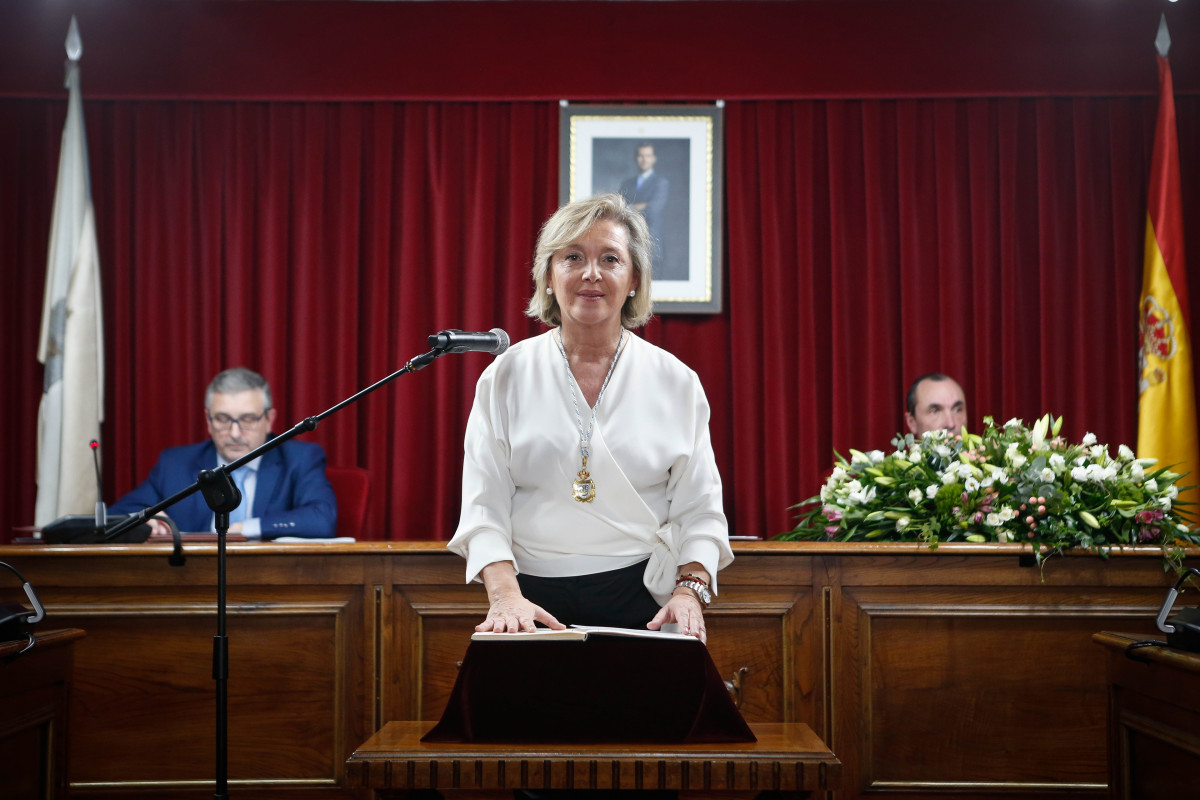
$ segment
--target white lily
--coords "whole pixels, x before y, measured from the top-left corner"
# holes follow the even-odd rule
[[[1045,415],[1036,421],[1031,430],[1031,447],[1034,451],[1043,449],[1046,434],[1049,428],[1049,415]]]

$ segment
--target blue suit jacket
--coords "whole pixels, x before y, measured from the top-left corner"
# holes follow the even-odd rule
[[[336,525],[336,501],[332,487],[325,475],[326,456],[321,445],[291,440],[260,457],[254,507],[248,516],[260,518],[263,540],[284,536],[315,538],[333,537]],[[116,514],[134,513],[156,503],[193,484],[202,470],[217,467],[217,454],[214,444],[210,441],[164,450],[146,480],[111,507],[110,512]],[[197,491],[165,510],[184,532],[204,532],[212,529],[213,513]]]

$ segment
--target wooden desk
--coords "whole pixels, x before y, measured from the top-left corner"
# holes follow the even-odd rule
[[[838,799],[1108,800],[1105,652],[1091,641],[1096,631],[1117,630],[1159,639],[1153,621],[1175,576],[1164,572],[1158,547],[1126,549],[1107,560],[1082,554],[1049,560],[1042,569],[1020,566],[1021,545],[950,543],[933,550],[913,544],[734,542],[737,560],[720,575],[721,598],[706,613],[709,651],[723,679],[732,683],[747,722],[805,722],[836,753],[843,769]],[[389,720],[437,720],[445,708],[474,625],[487,613],[486,594],[480,584],[464,584],[463,561],[439,542],[235,543],[229,546],[230,771],[237,797],[351,800],[370,793],[347,787],[346,758]],[[210,663],[215,622],[216,547],[208,543],[186,544],[187,566],[168,566],[169,544],[4,547],[0,554],[33,584],[55,627],[86,629],[76,648],[70,738],[70,791],[93,800],[121,800],[133,796],[211,799],[214,685]],[[19,587],[0,587],[0,600],[23,601]],[[1200,566],[1200,551],[1189,551],[1188,566]]]
[[[1154,800],[1197,796],[1197,776],[1200,772],[1200,654],[1159,647],[1142,647],[1128,654],[1126,648],[1136,641],[1162,637],[1144,637],[1121,633],[1102,632],[1094,635],[1093,640],[1107,648],[1109,691],[1108,735],[1110,800]]]
[[[433,726],[431,722],[390,722],[354,752],[346,762],[351,785],[375,789],[377,797],[398,797],[410,790],[509,791],[513,789],[633,789],[696,792],[747,793],[778,791],[802,797],[817,791],[834,790],[840,786],[841,763],[805,723],[752,723],[757,742],[714,744],[598,744],[426,743],[419,740]]]
[[[65,798],[67,794],[67,768],[69,699],[73,668],[74,643],[85,635],[77,628],[36,633],[34,647],[18,655],[26,645],[26,639],[0,643],[0,750],[3,754],[4,773],[0,780],[0,796],[14,800],[53,798]]]

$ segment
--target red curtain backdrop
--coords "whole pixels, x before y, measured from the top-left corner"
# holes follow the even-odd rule
[[[1136,319],[1153,97],[740,101],[725,106],[725,310],[719,315],[658,317],[643,333],[698,370],[713,407],[713,434],[733,533],[769,536],[791,527],[790,505],[817,491],[836,450],[884,448],[901,425],[901,397],[912,376],[936,369],[958,376],[967,391],[972,418],[1064,414],[1067,434],[1133,444],[1136,422]],[[538,226],[557,204],[558,108],[548,102],[212,102],[88,101],[86,112],[104,284],[108,367],[107,417],[103,430],[106,498],[113,500],[144,476],[163,447],[203,438],[202,394],[209,377],[225,366],[246,363],[272,380],[283,428],[398,370],[440,328],[504,328],[517,340],[540,330],[524,316],[530,254]],[[332,464],[367,466],[373,476],[367,539],[446,539],[457,521],[462,434],[476,379],[488,355],[448,356],[327,419],[309,438],[325,445]],[[0,256],[5,267],[3,362],[11,383],[0,401],[8,432],[0,482],[0,531],[32,519],[40,367],[35,358],[52,192],[65,104],[60,100],[0,99]],[[1200,97],[1178,97],[1187,237],[1200,243]]]
[[[607,102],[725,101],[724,310],[718,315],[657,317],[642,333],[697,369],[713,404],[713,438],[734,533],[769,536],[791,527],[791,505],[817,491],[837,450],[884,448],[902,424],[901,398],[912,377],[934,369],[953,373],[966,387],[972,420],[1062,414],[1069,435],[1133,444],[1136,427],[1136,320],[1150,140],[1155,110],[1154,32],[1164,11],[1172,30],[1186,228],[1193,288],[1200,274],[1200,5],[1149,0],[972,0],[808,0],[804,2],[470,2],[373,3],[188,0],[8,0],[0,6],[0,349],[8,384],[0,399],[6,434],[0,469],[0,541],[33,520],[37,410],[43,380],[36,354],[54,182],[65,106],[61,68],[68,18],[77,14],[84,41],[83,82],[104,291],[108,390],[103,449],[105,495],[111,502],[144,476],[163,447],[203,438],[202,393],[213,373],[235,363],[260,369],[273,383],[282,428],[318,413],[400,368],[437,329],[503,327],[517,340],[540,330],[521,313],[530,290],[529,257],[538,227],[558,203],[558,98]],[[456,525],[462,435],[475,381],[488,355],[448,356],[327,419],[309,438],[325,445],[332,464],[367,466],[372,476],[368,539],[445,539]]]

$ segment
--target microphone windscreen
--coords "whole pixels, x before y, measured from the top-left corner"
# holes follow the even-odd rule
[[[510,340],[508,334],[503,330],[499,328],[493,328],[490,332],[496,335],[498,340],[498,344],[494,353],[498,355],[506,351],[510,344]]]

